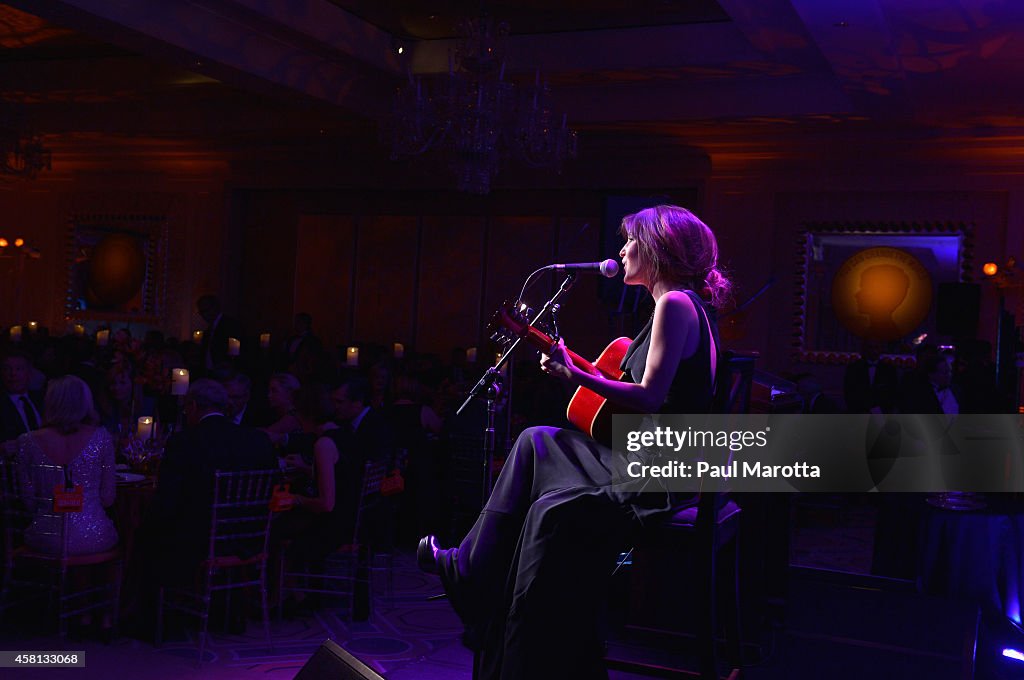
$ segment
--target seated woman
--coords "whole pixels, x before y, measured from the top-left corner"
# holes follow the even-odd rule
[[[268,435],[275,446],[285,446],[291,433],[302,431],[303,427],[296,405],[296,396],[300,389],[300,383],[296,377],[288,373],[278,373],[271,376],[267,394],[269,405],[276,419],[273,423],[262,429]]]
[[[45,394],[43,428],[19,437],[17,463],[21,493],[28,507],[39,514],[25,531],[25,542],[33,550],[50,554],[60,554],[62,549],[61,518],[46,510],[52,507],[54,486],[68,481],[83,488],[84,500],[81,512],[69,513],[66,540],[68,554],[76,555],[103,552],[117,545],[118,536],[114,526],[104,509],[112,504],[115,498],[114,451],[110,435],[102,428],[96,427],[97,419],[90,390],[84,381],[74,376],[66,376],[51,381]],[[41,465],[62,466],[66,473]]]
[[[97,396],[97,406],[101,425],[113,434],[119,433],[127,435],[134,432],[136,425],[136,417],[144,415],[153,415],[155,411],[155,399],[143,397],[141,386],[135,382],[133,369],[126,363],[114,364],[106,373],[104,386]]]
[[[327,557],[340,546],[352,541],[363,473],[364,456],[349,444],[350,430],[335,427],[324,431],[313,446],[313,465],[307,466],[299,454],[291,454],[285,459],[289,466],[304,472],[312,478],[315,488],[309,493],[295,492],[295,504],[292,510],[282,514],[274,520],[271,532],[272,551],[279,554],[283,541],[290,541],[286,556],[292,563],[304,568],[319,569]]]
[[[314,473],[315,451],[315,443],[326,433],[339,427],[332,421],[333,407],[327,386],[317,383],[311,383],[300,388],[295,397],[295,413],[302,429],[291,432],[279,450],[279,455],[283,455],[289,468],[298,474],[293,478],[292,490],[308,496],[317,496],[316,477]]]
[[[465,643],[479,650],[477,676],[484,679],[571,678],[606,678],[601,657],[602,641],[597,627],[602,601],[615,556],[644,524],[659,521],[696,500],[671,493],[656,477],[643,486],[617,483],[633,456],[647,462],[654,455],[644,451],[631,455],[611,450],[577,431],[547,427],[527,428],[516,442],[475,525],[457,548],[439,550],[433,536],[424,537],[416,553],[421,568],[439,574],[454,608],[466,625]],[[620,230],[627,241],[620,252],[626,284],[645,286],[656,302],[651,318],[630,346],[622,365],[626,378],[615,382],[575,366],[561,343],[541,359],[542,370],[575,385],[584,386],[615,403],[639,412],[699,413],[711,410],[717,363],[717,337],[704,305],[721,303],[730,285],[717,268],[718,250],[713,232],[690,211],[674,206],[656,206],[625,217]]]

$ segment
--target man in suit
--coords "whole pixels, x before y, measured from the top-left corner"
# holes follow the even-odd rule
[[[191,384],[184,403],[184,413],[188,428],[168,439],[160,468],[147,529],[153,534],[161,537],[157,549],[161,556],[159,576],[164,583],[185,579],[189,583],[194,577],[194,570],[207,555],[211,506],[214,493],[213,472],[276,469],[278,462],[268,437],[261,431],[233,423],[225,414],[228,402],[227,392],[221,384],[209,379],[201,379]]]
[[[312,331],[312,316],[304,311],[295,315],[293,333],[285,342],[283,348],[283,369],[296,375],[301,379],[305,378],[314,374],[320,366],[323,353],[323,345],[319,338]]]
[[[0,362],[0,384],[3,388],[0,397],[0,455],[11,455],[15,453],[17,437],[26,432],[37,429],[42,421],[43,401],[40,394],[29,389],[32,370],[31,360],[26,353],[12,352],[3,356]]]
[[[202,337],[203,366],[209,371],[219,366],[229,362],[228,345],[228,339],[233,338],[241,340],[242,334],[241,324],[236,320],[223,314],[220,300],[215,295],[207,294],[199,298],[196,303],[198,314],[209,324]]]
[[[898,371],[893,365],[879,361],[884,346],[879,341],[867,340],[864,344],[860,358],[847,366],[844,378],[844,395],[847,411],[851,413],[893,413],[895,406],[899,383]]]
[[[899,403],[899,412],[907,414],[939,414],[954,415],[959,414],[959,401],[951,386],[952,370],[951,363],[944,354],[927,355],[914,371],[918,374],[915,380],[908,376],[901,391]]]
[[[251,405],[252,381],[247,375],[235,372],[223,377],[220,381],[227,393],[228,399],[228,405],[225,415],[237,425],[258,426],[258,417]]]
[[[383,460],[389,464],[389,468],[398,465],[394,458],[394,448],[389,426],[381,410],[370,407],[370,385],[364,378],[354,378],[346,381],[333,391],[331,397],[335,412],[335,421],[345,433],[338,440],[340,461],[349,461],[354,474],[346,476],[347,488],[336,490],[339,500],[348,504],[354,509],[361,489],[361,469],[355,475],[355,468],[360,467],[368,460]],[[363,519],[365,541],[376,548],[386,550],[392,548],[394,535],[394,520],[397,508],[394,496],[382,499]]]
[[[803,399],[802,413],[809,414],[839,414],[841,410],[838,403],[824,392],[820,380],[815,376],[809,373],[800,373],[792,379],[797,385],[798,392]]]

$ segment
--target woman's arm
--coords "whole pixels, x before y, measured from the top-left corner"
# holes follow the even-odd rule
[[[421,407],[420,417],[421,425],[426,431],[436,435],[440,434],[443,428],[443,421],[437,413],[431,406],[424,404]]]
[[[542,355],[541,366],[545,371],[574,384],[585,387],[623,407],[642,412],[655,412],[664,404],[679,364],[688,348],[691,355],[699,338],[698,314],[691,299],[683,292],[671,291],[664,294],[655,307],[651,338],[643,377],[640,383],[609,380],[603,376],[589,373],[573,365],[562,343],[549,355]]]
[[[314,498],[299,495],[295,497],[299,506],[315,513],[331,512],[335,504],[335,477],[334,468],[338,461],[338,450],[333,441],[327,437],[320,437],[314,445],[314,466],[318,492],[318,496]]]

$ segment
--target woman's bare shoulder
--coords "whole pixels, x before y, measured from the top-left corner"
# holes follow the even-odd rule
[[[695,319],[697,314],[695,306],[691,298],[686,292],[678,290],[672,290],[665,293],[658,301],[656,308],[656,313],[660,313],[676,319],[683,320]]]

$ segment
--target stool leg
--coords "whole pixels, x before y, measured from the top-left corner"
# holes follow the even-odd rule
[[[163,636],[163,622],[165,589],[162,585],[158,590],[157,602],[156,623],[154,641],[154,647],[161,647]]]
[[[718,680],[718,674],[716,648],[716,634],[717,630],[716,609],[715,550],[708,550],[707,554],[698,558],[698,575],[695,582],[703,585],[697,589],[696,609],[698,618],[697,637],[700,680]]]
[[[260,570],[261,574],[260,579],[261,584],[260,589],[262,612],[262,620],[268,651],[273,650],[272,640],[270,632],[270,624],[268,604],[267,584],[266,573],[267,573],[266,562],[260,563]]]
[[[729,661],[734,667],[742,665],[742,636],[740,603],[739,552],[740,552],[738,535],[726,549],[733,554],[725,556],[730,564],[730,578],[726,587],[727,601],[723,603],[725,618],[724,624]]]

